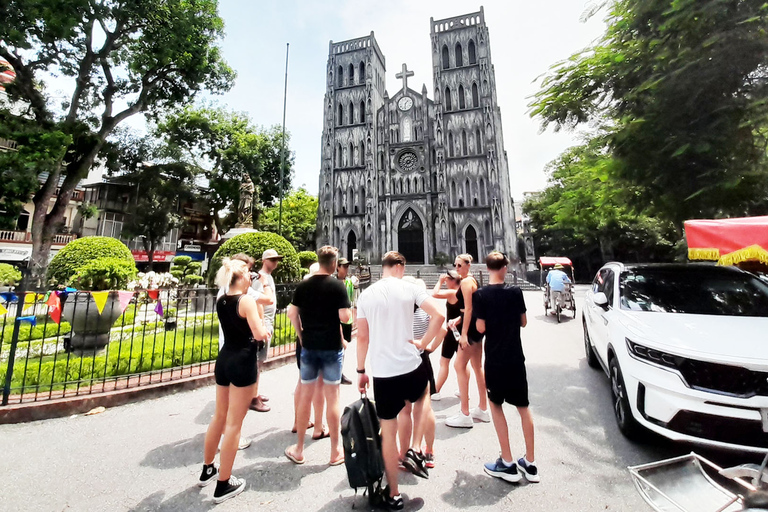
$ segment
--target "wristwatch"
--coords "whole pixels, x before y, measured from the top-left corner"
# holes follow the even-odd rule
[[[358,369],[356,370],[358,374],[364,374],[366,373],[365,369]]]

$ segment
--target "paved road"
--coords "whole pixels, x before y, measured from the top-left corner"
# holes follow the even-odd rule
[[[580,322],[568,319],[558,325],[553,317],[544,318],[540,292],[526,292],[530,323],[523,333],[537,437],[537,457],[542,477],[541,484],[511,485],[484,475],[481,464],[498,456],[498,446],[491,424],[476,424],[472,430],[454,430],[440,423],[458,409],[453,373],[442,395],[449,397],[434,405],[438,416],[437,465],[427,482],[403,473],[401,490],[408,500],[406,510],[470,510],[581,511],[649,511],[634,489],[625,467],[687,452],[691,448],[673,445],[654,437],[640,445],[625,440],[618,431],[611,413],[609,383],[602,373],[589,369],[584,361]],[[0,449],[4,468],[0,494],[0,511],[196,511],[213,509],[212,487],[200,490],[195,484],[200,468],[204,433],[214,407],[214,388],[210,387],[111,409],[100,415],[71,417],[19,425],[0,426]],[[292,421],[292,393],[297,377],[297,367],[290,365],[263,374],[263,391],[271,397],[273,411],[267,414],[249,413],[242,430],[254,443],[237,457],[234,474],[248,479],[248,489],[240,497],[217,506],[217,510],[318,511],[366,510],[367,501],[348,488],[344,467],[327,468],[329,441],[309,442],[306,465],[297,468],[281,454],[294,437],[289,431]],[[524,452],[515,410],[508,410],[516,453]],[[349,403],[357,398],[353,387],[343,386],[342,403]],[[354,376],[354,357],[346,357],[346,375]]]

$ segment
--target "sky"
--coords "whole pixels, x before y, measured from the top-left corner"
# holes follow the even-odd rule
[[[512,193],[515,199],[522,199],[523,192],[541,190],[546,186],[545,166],[568,147],[578,143],[578,134],[548,130],[541,134],[539,121],[530,118],[528,104],[539,89],[538,79],[554,64],[587,47],[602,35],[605,27],[603,11],[585,22],[580,19],[595,1],[573,0],[522,1],[518,0],[486,1],[482,4],[452,0],[422,1],[391,0],[387,2],[284,0],[280,2],[245,0],[220,0],[220,13],[226,24],[226,35],[221,44],[225,59],[239,73],[233,90],[209,99],[235,111],[247,113],[256,125],[270,126],[282,123],[286,43],[290,43],[288,77],[286,128],[291,134],[291,148],[295,154],[294,186],[304,186],[312,193],[317,193],[320,165],[320,148],[326,68],[330,41],[338,42],[367,35],[372,31],[387,61],[386,86],[391,96],[400,89],[401,82],[394,77],[404,62],[416,75],[409,79],[409,87],[418,91],[425,82],[428,91],[433,91],[430,34],[430,16],[436,20],[478,11],[484,6],[496,76],[498,103],[501,109],[505,149],[508,155]]]

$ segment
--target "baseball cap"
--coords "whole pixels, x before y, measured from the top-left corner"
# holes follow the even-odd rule
[[[272,259],[282,259],[285,257],[281,255],[279,255],[277,251],[273,249],[269,249],[265,251],[264,251],[262,255],[262,262],[263,260]]]
[[[339,259],[337,264],[338,266],[349,265],[350,263],[347,258],[342,257],[342,258]]]

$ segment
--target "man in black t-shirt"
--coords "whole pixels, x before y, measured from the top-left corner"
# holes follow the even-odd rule
[[[494,425],[501,446],[501,457],[494,462],[486,463],[483,468],[487,474],[511,482],[519,482],[523,473],[529,482],[539,482],[540,478],[534,456],[534,424],[529,408],[527,378],[520,333],[527,323],[525,302],[520,288],[505,285],[505,278],[509,262],[505,254],[495,251],[486,256],[486,263],[489,274],[489,285],[479,289],[474,295],[473,302],[478,331],[485,334],[485,374],[487,391]],[[517,407],[521,419],[527,454],[515,463],[511,452],[507,422],[503,409],[504,401]]]
[[[304,437],[309,420],[312,399],[318,379],[322,375],[327,406],[326,411],[331,443],[330,465],[339,465],[345,461],[340,441],[340,418],[339,385],[341,381],[344,345],[339,322],[347,322],[351,317],[350,304],[344,284],[331,276],[336,270],[338,251],[335,247],[325,246],[318,251],[319,271],[297,286],[288,315],[296,331],[302,347],[300,366],[301,382],[298,393],[297,425],[298,443],[285,449],[285,455],[296,464],[304,464]]]

